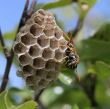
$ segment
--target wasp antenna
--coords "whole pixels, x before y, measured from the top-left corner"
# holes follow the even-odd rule
[[[69,37],[71,41],[72,35],[72,33],[69,31],[67,34]]]
[[[69,42],[70,40],[69,36],[68,38],[68,33],[67,35],[64,31],[63,34],[64,36]]]
[[[71,31],[70,30],[67,34],[69,34],[67,35],[71,37],[72,35]]]
[[[69,43],[70,42],[72,44],[74,44],[73,37],[71,31],[70,32],[69,30],[68,35],[70,39]]]
[[[65,56],[62,60],[66,59],[68,56]]]

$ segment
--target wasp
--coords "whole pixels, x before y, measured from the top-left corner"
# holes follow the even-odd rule
[[[67,49],[65,50],[65,55],[66,55],[64,59],[65,59],[65,65],[68,68],[73,70],[77,68],[77,66],[79,62],[79,57],[75,48],[72,36],[70,32],[68,33],[68,35],[66,35],[66,33],[64,33],[64,35],[68,39],[68,43],[67,43]],[[78,74],[76,74],[76,77],[78,81],[80,81],[80,76]],[[75,71],[77,71],[76,69]],[[68,37],[68,36],[70,36]],[[67,37],[66,36],[67,36]]]
[[[71,37],[67,39],[69,40],[67,44],[67,49],[65,51],[65,56],[66,54],[65,59],[65,64],[67,68],[73,69],[77,68],[77,66],[79,62],[79,57],[74,46],[73,39],[71,34],[69,31],[68,36]],[[66,36],[65,32],[64,35]]]
[[[66,67],[67,67],[71,69],[73,69],[77,68],[77,66],[79,62],[79,56],[77,54],[75,47],[70,43],[68,43],[67,48],[65,51],[66,59],[65,57],[66,65],[65,63]]]

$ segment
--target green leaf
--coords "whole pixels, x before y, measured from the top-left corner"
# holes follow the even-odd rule
[[[1,93],[0,96],[0,109],[15,109],[15,107],[12,103],[9,97],[8,91],[5,91]],[[34,108],[38,106],[37,105],[35,101],[31,100],[29,101],[24,103],[18,106],[16,106],[16,109],[27,109],[28,106],[28,109],[36,109]]]
[[[102,79],[108,79],[106,78],[110,77],[110,69],[109,65],[108,65],[101,61],[97,61],[99,62],[96,62],[96,69],[98,77]]]
[[[4,97],[5,101],[5,103],[8,109],[10,108],[10,109],[14,108],[14,106],[11,101],[9,97],[8,91],[6,91],[6,93]]]
[[[61,69],[61,72],[66,76],[70,78],[76,77],[75,76],[75,71],[72,69],[67,68],[63,65]]]
[[[78,105],[75,104],[72,109],[79,109]]]
[[[5,91],[1,93],[0,96],[0,109],[7,109],[5,102],[4,97],[6,93],[6,91]]]
[[[53,107],[65,104],[67,104],[67,103],[71,105],[72,107],[74,102],[74,104],[78,103],[76,104],[82,108],[80,109],[85,109],[82,107],[85,107],[86,105],[86,107],[90,105],[88,99],[82,90],[80,90],[76,88],[70,88],[64,87],[64,92],[60,95],[59,95],[52,101],[51,99],[51,104],[49,104],[49,109],[52,109]],[[48,97],[50,95],[47,95],[47,99]],[[62,109],[60,108],[55,108],[58,109]],[[82,102],[83,101],[85,102]]]
[[[110,64],[110,42],[103,41],[99,40],[91,39],[86,40],[82,41],[81,46],[80,44],[79,49],[80,59],[83,60],[91,60],[89,59],[94,60],[96,60],[94,61],[99,60],[100,60]]]
[[[103,40],[108,42],[109,40],[110,42],[110,37],[107,36],[110,36],[110,30],[109,32],[110,28],[110,24],[106,24],[102,27],[101,28],[94,36],[95,39]]]
[[[68,77],[65,75],[61,73],[59,75],[59,80],[63,83],[67,85],[71,84],[73,80],[73,79]]]
[[[72,1],[70,0],[61,0],[59,1],[46,4],[43,6],[42,5],[42,9],[49,9],[56,8],[68,5],[72,3]]]
[[[97,0],[81,0],[79,1],[81,4],[85,3],[90,7],[94,5],[96,1]]]
[[[31,100],[27,102],[26,101],[23,105],[22,103],[21,105],[16,107],[16,109],[36,109],[37,105],[35,101]]]
[[[56,8],[68,5],[72,3],[73,2],[75,1],[69,0],[59,0],[59,1],[46,4],[43,6],[42,5],[42,9],[49,9]],[[91,1],[85,0],[80,0],[79,2],[80,4],[85,3],[89,5],[90,8],[96,1],[97,0],[89,0]]]
[[[14,31],[8,32],[3,34],[4,38],[8,40],[13,39],[15,38],[16,34],[16,30],[12,30]]]
[[[14,107],[14,106],[11,102],[9,98],[8,91],[5,91],[1,93],[0,96],[0,100],[1,106],[0,104],[0,109],[13,109]]]
[[[12,87],[12,89],[11,87],[9,91],[11,96],[14,94],[16,96],[20,97],[21,101],[29,100],[32,99],[32,92],[26,87],[25,86],[22,90],[18,88],[14,87]],[[13,99],[15,102],[17,101]]]
[[[101,80],[100,82],[99,80],[96,86],[95,95],[96,100],[100,106],[101,107],[106,107],[102,109],[109,109],[110,107],[110,95],[109,97],[110,92],[109,87],[109,83],[108,82],[104,82],[107,80],[101,82]],[[99,109],[101,109],[100,107]]]

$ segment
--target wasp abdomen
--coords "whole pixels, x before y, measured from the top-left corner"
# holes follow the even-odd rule
[[[79,63],[79,57],[76,53],[75,49],[72,49],[75,47],[68,47],[65,52],[66,56],[66,67],[71,68],[69,69],[73,69],[77,68],[77,64]]]

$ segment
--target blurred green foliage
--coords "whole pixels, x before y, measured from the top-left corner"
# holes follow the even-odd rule
[[[37,105],[35,101],[31,100],[16,106],[12,103],[11,99],[10,99],[8,91],[5,91],[1,93],[0,96],[0,109],[27,109],[28,106],[29,109],[33,109],[37,108]]]
[[[78,46],[77,50],[79,54],[80,58],[80,63],[77,69],[77,71],[81,71],[79,73],[80,77],[80,81],[79,82],[76,78],[76,74],[77,75],[75,71],[68,69],[63,66],[61,70],[62,73],[59,75],[59,79],[45,90],[41,97],[43,104],[47,106],[47,109],[110,109],[110,36],[109,38],[110,32],[110,25],[106,25],[100,29],[93,37],[86,40],[81,40],[80,43],[81,46]],[[26,88],[22,89],[14,88],[10,88],[9,91],[6,91],[0,94],[0,109],[15,109],[15,103],[16,104],[18,104],[18,100],[15,99],[19,96],[21,105],[17,105],[16,109],[28,109],[35,109],[36,104],[35,102],[31,100],[32,99],[32,95],[31,91]],[[72,1],[74,4],[74,0],[62,0],[51,3],[39,5],[38,3],[37,10],[39,8],[38,7],[42,7],[44,9],[61,8],[60,7],[72,4]],[[88,11],[81,10],[81,6],[85,3],[91,8],[96,1],[97,0],[80,0],[78,4],[80,10],[81,16],[79,17],[84,17],[87,13]],[[4,36],[5,40],[13,40],[15,36],[16,32],[16,30],[13,31],[9,33],[5,33]],[[56,18],[58,22],[63,23],[58,20],[56,15]],[[32,101],[24,102],[26,103],[23,102],[28,100]],[[84,22],[81,19],[82,23]]]

